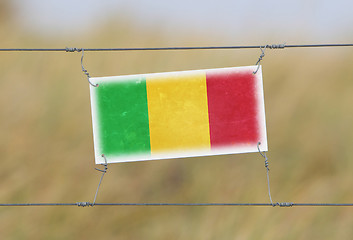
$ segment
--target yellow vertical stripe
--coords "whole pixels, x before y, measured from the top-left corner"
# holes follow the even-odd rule
[[[151,153],[156,153],[174,151],[181,151],[185,150],[210,148],[209,124],[207,99],[206,76],[205,72],[196,72],[192,73],[174,73],[150,75],[146,77],[149,119],[150,135]]]

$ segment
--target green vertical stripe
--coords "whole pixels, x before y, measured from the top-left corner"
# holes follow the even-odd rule
[[[97,93],[98,116],[100,124],[99,129],[100,147],[102,151],[102,154],[111,155],[123,155],[135,153],[143,153],[150,152],[150,139],[147,101],[146,80],[144,77],[130,77],[125,79],[117,81],[105,83],[100,83],[96,89]]]

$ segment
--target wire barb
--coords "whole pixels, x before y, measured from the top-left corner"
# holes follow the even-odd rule
[[[65,50],[67,52],[79,52],[83,51],[83,48],[77,48],[73,47],[75,48],[66,47]]]
[[[260,148],[261,142],[258,142],[257,147],[260,154],[265,160],[265,165],[267,177],[268,193],[270,201],[273,207],[274,206],[275,208],[276,204],[273,203],[271,195],[270,186],[269,172],[269,170],[270,172],[268,159],[265,152],[261,152]]]
[[[87,207],[95,205],[89,202],[78,202],[75,204],[79,207]]]
[[[276,206],[283,207],[291,207],[295,204],[292,202],[286,202],[278,203],[277,201]]]
[[[98,171],[102,172],[102,177],[101,175],[100,181],[97,188],[95,195],[94,200],[91,206],[94,206],[95,204],[99,189],[102,182],[104,176],[107,171],[108,167],[107,159],[106,158],[104,154],[100,155],[104,158],[105,162],[106,163],[102,164],[104,167],[104,169],[103,170],[96,168],[94,168]]]
[[[273,49],[283,49],[287,46],[286,45],[285,43],[281,44],[278,44],[266,45],[266,48]]]

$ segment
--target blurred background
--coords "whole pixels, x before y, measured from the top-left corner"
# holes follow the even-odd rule
[[[353,2],[346,0],[278,1],[180,0],[176,2],[164,1],[58,0],[0,0],[0,48],[58,48],[73,47],[84,48],[234,45],[352,43]],[[92,201],[101,174],[95,170],[88,83],[80,68],[80,53],[50,52],[0,52],[0,153],[0,203]],[[330,48],[268,50],[262,63],[264,84],[272,197],[275,202],[319,202],[338,203],[353,202],[352,182],[353,178],[353,108],[353,47]],[[351,239],[353,232],[352,208],[344,207],[298,207],[292,208],[248,207],[0,207],[0,239],[319,239]],[[264,161],[258,153],[247,154],[131,163],[110,164],[96,202],[269,202]],[[173,51],[169,52],[85,52],[84,64],[91,76],[102,76],[254,65],[261,52],[255,49],[249,50]]]

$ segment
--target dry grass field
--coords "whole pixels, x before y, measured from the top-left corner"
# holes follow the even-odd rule
[[[0,203],[92,201],[101,174],[94,170],[93,145],[88,84],[81,70],[79,53],[32,53],[0,52],[0,151],[1,155],[0,172]],[[323,202],[338,203],[353,202],[352,182],[353,178],[353,70],[352,66],[353,48],[323,48],[319,49],[300,49],[268,50],[263,61],[263,72],[269,152],[272,198],[277,202]],[[339,207],[298,207],[292,208],[264,207],[87,207],[0,207],[0,239],[212,239],[351,239],[353,232],[352,208]],[[252,154],[115,164],[110,165],[96,202],[268,202],[266,176],[263,158],[257,153]],[[92,76],[103,76],[252,65],[257,61],[261,50],[228,50],[224,51],[130,52],[86,52],[84,64]],[[142,47],[167,46],[218,45],[221,41],[215,36],[195,36],[188,34],[173,41],[167,40],[158,29],[145,31],[137,28],[127,20],[119,25],[107,25],[97,32],[86,33],[72,41],[34,35],[16,28],[2,18],[0,23],[1,47]]]

